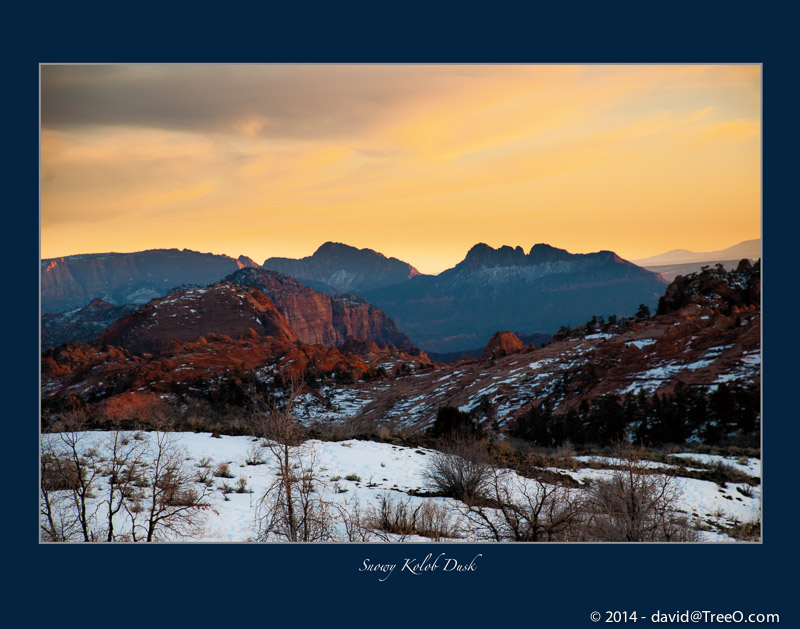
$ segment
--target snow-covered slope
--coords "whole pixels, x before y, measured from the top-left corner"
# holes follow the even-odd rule
[[[446,541],[477,541],[462,515],[464,505],[448,498],[422,497],[433,489],[427,484],[425,472],[434,451],[367,441],[322,442],[313,440],[305,443],[301,452],[305,462],[313,461],[319,496],[334,505],[330,512],[338,539],[347,542],[346,527],[340,514],[358,509],[365,514],[388,496],[390,500],[406,502],[413,508],[431,502],[446,510],[448,523],[457,536]],[[165,532],[165,539],[172,541],[242,542],[255,540],[261,498],[276,479],[277,469],[268,451],[261,451],[262,464],[254,460],[258,440],[244,436],[213,436],[209,433],[172,433],[186,471],[193,475],[205,473],[210,483],[196,533],[191,537]],[[700,541],[734,541],[723,532],[733,524],[760,520],[761,488],[741,483],[729,483],[721,487],[713,482],[678,476],[677,483],[681,492],[680,507],[694,523],[706,530],[700,530]],[[577,471],[558,469],[558,473],[570,475],[577,483],[576,491],[582,491],[591,481],[608,477],[615,461],[577,457],[570,463]],[[111,458],[109,447],[113,432],[94,431],[80,433],[80,450],[93,456],[98,472]],[[107,506],[105,502],[109,478],[100,472],[95,478],[89,512],[93,513],[92,526],[102,540]],[[156,432],[129,432],[121,434],[130,442],[138,442],[145,453],[143,469],[152,469]],[[682,457],[687,464],[714,463],[714,457],[687,453],[675,455],[677,464],[652,463],[679,473],[682,468],[677,466]],[[122,510],[114,517],[114,527],[121,540],[125,540],[131,529],[131,516]],[[374,533],[366,535],[365,541],[431,541],[417,535],[387,535]],[[735,464],[749,476],[760,478],[760,463],[756,458]],[[43,443],[58,449],[64,447],[57,433],[42,435]],[[211,471],[225,462],[229,466],[231,478],[213,478]],[[534,481],[512,475],[523,486]],[[241,482],[246,490],[241,493],[233,491]],[[199,492],[204,487],[199,480],[194,483]]]

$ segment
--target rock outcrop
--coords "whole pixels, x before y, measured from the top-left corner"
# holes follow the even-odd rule
[[[507,331],[497,331],[491,338],[481,356],[481,360],[488,360],[505,356],[521,351],[525,346],[519,338],[511,332]]]
[[[410,365],[418,369],[430,369],[434,367],[424,354],[413,355],[402,350],[384,347],[366,357],[319,345],[308,345],[283,338],[247,333],[237,339],[221,334],[212,334],[187,342],[171,341],[165,349],[155,354],[148,353],[134,354],[121,347],[107,345],[78,343],[47,350],[42,357],[42,404],[45,412],[58,413],[66,409],[81,408],[99,420],[148,419],[175,406],[204,401],[219,407],[242,405],[255,380],[268,383],[280,381],[321,381],[355,384],[362,380],[391,377],[395,366]]]
[[[169,350],[170,343],[195,342],[202,337],[208,339],[215,335],[233,339],[254,335],[260,337],[267,336],[294,343],[299,338],[286,319],[271,301],[258,289],[225,282],[206,288],[189,290],[153,300],[113,324],[98,337],[99,343],[123,347],[131,353],[151,353]]]
[[[411,349],[413,345],[411,341],[383,311],[361,298],[350,295],[327,295],[305,286],[293,279],[282,274],[262,269],[246,268],[232,274],[225,279],[239,284],[256,287],[272,300],[304,343],[336,347],[342,345],[349,336],[379,344],[383,343],[401,348]]]
[[[709,308],[719,313],[731,314],[734,309],[740,310],[760,305],[761,289],[760,259],[754,265],[747,259],[742,259],[734,270],[728,271],[721,265],[707,268],[698,273],[693,273],[677,277],[668,287],[663,297],[659,300],[658,313],[663,314],[677,311],[689,305],[694,305]]]

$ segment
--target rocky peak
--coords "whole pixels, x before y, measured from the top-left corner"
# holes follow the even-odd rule
[[[115,306],[99,298],[95,298],[84,308],[91,309],[96,311],[100,311],[109,310]]]
[[[499,331],[494,333],[481,356],[482,360],[498,358],[518,352],[526,347],[515,334],[509,331]]]
[[[255,261],[248,257],[241,254],[237,259],[237,264],[239,269],[248,268],[260,268],[258,264]]]
[[[318,248],[312,256],[296,259],[275,257],[265,260],[263,267],[295,278],[316,287],[321,283],[340,293],[355,293],[400,283],[420,274],[419,271],[409,264],[394,258],[388,258],[382,254],[371,249],[359,249],[342,243],[326,242]]]
[[[349,336],[378,343],[386,342],[397,347],[412,348],[411,340],[399,331],[395,323],[381,310],[363,299],[350,295],[328,295],[301,284],[292,278],[274,271],[246,268],[235,272],[225,279],[240,284],[256,287],[272,300],[304,343],[321,344],[330,347],[339,347]]]
[[[678,275],[667,288],[658,305],[658,314],[665,314],[681,310],[689,306],[701,306],[723,314],[729,314],[735,309],[759,306],[761,297],[760,260],[753,264],[748,259],[742,259],[735,270],[727,272],[721,264],[703,269],[700,273],[691,273],[684,276]]]
[[[475,245],[470,249],[465,258],[456,268],[468,269],[502,267],[518,267],[533,266],[546,263],[585,260],[591,259],[596,262],[626,263],[613,252],[605,250],[589,254],[573,254],[567,251],[542,243],[534,244],[527,256],[521,246],[513,247],[505,245],[495,249],[483,242]]]
[[[479,243],[472,247],[467,254],[463,262],[458,265],[459,267],[472,269],[482,267],[504,267],[526,265],[526,258],[523,248],[518,246],[514,248],[504,245],[497,249],[483,243]]]
[[[246,267],[238,270],[225,278],[226,281],[230,281],[236,283],[255,287],[265,291],[278,291],[301,292],[305,290],[313,290],[304,286],[291,277],[259,267]]]
[[[569,260],[575,256],[564,249],[557,248],[544,243],[538,243],[532,247],[528,256],[528,263],[535,264],[546,262],[551,262]]]
[[[312,257],[323,259],[337,259],[362,255],[362,254],[379,257],[386,260],[386,256],[369,248],[360,249],[343,243],[329,241],[322,244],[315,252]]]
[[[118,319],[132,312],[136,307],[132,305],[115,306],[101,299],[95,299],[82,308],[64,313],[46,313],[41,316],[41,345],[43,349],[68,343],[83,342],[89,341]]]

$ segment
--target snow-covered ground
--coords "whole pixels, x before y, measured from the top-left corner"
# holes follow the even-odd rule
[[[412,496],[406,492],[425,493],[434,490],[427,484],[425,472],[434,451],[367,441],[326,442],[311,440],[304,444],[303,456],[307,462],[313,456],[318,495],[333,504],[349,510],[357,503],[363,513],[388,493],[395,500],[408,501],[413,508],[430,501],[448,509],[453,527],[468,530],[457,510],[458,503],[452,499]],[[196,535],[190,538],[178,536],[169,538],[178,541],[239,542],[255,540],[260,499],[276,478],[276,466],[268,450],[261,450],[264,463],[253,465],[253,454],[260,441],[244,436],[212,437],[210,433],[171,433],[180,450],[184,468],[192,475],[215,469],[220,464],[228,463],[232,478],[213,478],[205,500],[210,506],[202,512],[201,524]],[[701,541],[734,541],[722,532],[731,524],[760,520],[761,487],[732,483],[721,486],[709,481],[681,477],[676,480],[681,491],[680,508],[692,519],[711,530],[700,531]],[[714,464],[718,459],[751,476],[760,478],[760,461],[756,459],[741,460],[687,453],[672,455],[688,464]],[[99,469],[109,457],[110,432],[93,431],[81,433],[81,451],[93,450]],[[90,502],[90,511],[97,510],[95,524],[99,531],[103,524],[108,478],[98,473]],[[595,479],[606,478],[613,472],[609,469],[582,468],[577,471],[557,470],[563,474],[568,474],[582,485]],[[152,432],[122,433],[143,448],[153,448],[157,433]],[[131,525],[130,518],[122,512],[115,517],[115,529],[123,535]],[[598,457],[574,457],[575,462],[614,465],[620,461]],[[60,444],[58,434],[43,434],[43,443]],[[229,492],[244,481],[247,493]],[[678,468],[665,463],[652,463],[649,467]],[[426,538],[408,536],[405,541],[430,541]],[[468,533],[452,541],[472,541]],[[339,524],[340,534],[344,540],[344,524]],[[152,466],[152,454],[144,458]],[[519,482],[530,482],[512,474]],[[199,480],[195,487],[203,488]]]
[[[761,464],[760,459],[750,458],[730,457],[726,457],[718,455],[690,453],[677,453],[669,456],[683,459],[685,463],[697,462],[707,465],[713,465],[720,464],[731,467],[752,477],[761,478]]]

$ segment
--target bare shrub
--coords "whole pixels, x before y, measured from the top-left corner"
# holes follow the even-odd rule
[[[201,468],[196,471],[195,476],[195,480],[206,485],[210,485],[213,484],[213,477],[211,471],[207,468]]]
[[[41,522],[40,527],[42,542],[57,542],[68,541],[73,538],[80,528],[72,492],[78,489],[77,470],[69,459],[62,454],[54,451],[51,444],[43,440],[40,459],[41,468],[40,503]]]
[[[321,482],[315,474],[315,458],[313,450],[309,447],[296,446],[286,451],[286,458],[281,457],[278,463],[278,472],[275,479],[267,488],[258,501],[257,517],[257,539],[264,541],[279,539],[294,542],[307,542],[332,541],[335,537],[335,520],[332,504],[323,499],[319,490]]]
[[[199,498],[199,494],[197,490],[193,488],[186,488],[176,492],[169,498],[169,506],[176,507],[191,507],[197,504]]]
[[[444,539],[451,539],[461,537],[458,529],[454,522],[450,510],[445,506],[433,500],[428,499],[422,505],[417,514],[417,520],[415,524],[415,529],[418,534],[424,537],[430,538],[435,541],[440,541]]]
[[[257,466],[265,463],[264,448],[263,444],[256,441],[249,446],[246,457],[245,464],[249,466]]]
[[[536,542],[541,541],[571,541],[583,538],[584,500],[580,491],[555,484],[547,484],[540,480],[524,478],[508,470],[492,469],[483,503],[470,504],[459,509],[475,535],[480,539],[496,541]]]
[[[360,502],[357,497],[349,501],[345,500],[343,504],[333,503],[338,513],[338,519],[343,526],[346,541],[353,542],[365,542],[370,541],[373,536],[362,515],[361,511]]]
[[[761,537],[761,523],[760,519],[755,520],[742,523],[736,523],[727,529],[727,534],[731,537],[737,540],[755,542],[760,541]]]
[[[588,504],[591,516],[590,529],[592,537],[600,541],[630,541],[634,542],[697,541],[697,531],[690,526],[687,518],[678,508],[680,489],[673,476],[663,473],[650,473],[642,461],[639,450],[629,449],[617,455],[623,462],[621,467],[612,471],[609,479],[594,481],[589,491]]]
[[[230,469],[230,465],[226,461],[218,464],[214,472],[214,477],[223,478],[233,478],[234,476]]]
[[[386,534],[398,536],[401,541],[415,532],[416,509],[411,506],[410,497],[404,500],[396,499],[387,492],[383,492],[377,499],[376,503],[369,506],[366,516],[366,523],[369,528]],[[388,536],[381,536],[388,540]]]
[[[75,490],[78,485],[78,469],[72,461],[63,454],[56,453],[52,450],[52,446],[43,443],[40,460],[41,470],[41,482],[42,490],[48,492],[68,490]]]
[[[410,498],[401,499],[393,497],[389,492],[384,492],[377,498],[376,503],[369,506],[362,525],[371,530],[377,537],[386,541],[394,540],[403,541],[412,535],[431,538],[436,541],[458,537],[458,532],[446,507],[428,499],[414,507]]]
[[[451,497],[469,504],[480,500],[486,489],[492,468],[485,447],[477,441],[458,440],[441,444],[441,449],[431,453],[424,475],[428,484],[443,495]]]
[[[237,480],[237,484],[236,493],[252,493],[252,490],[247,488],[247,478],[241,475]]]

